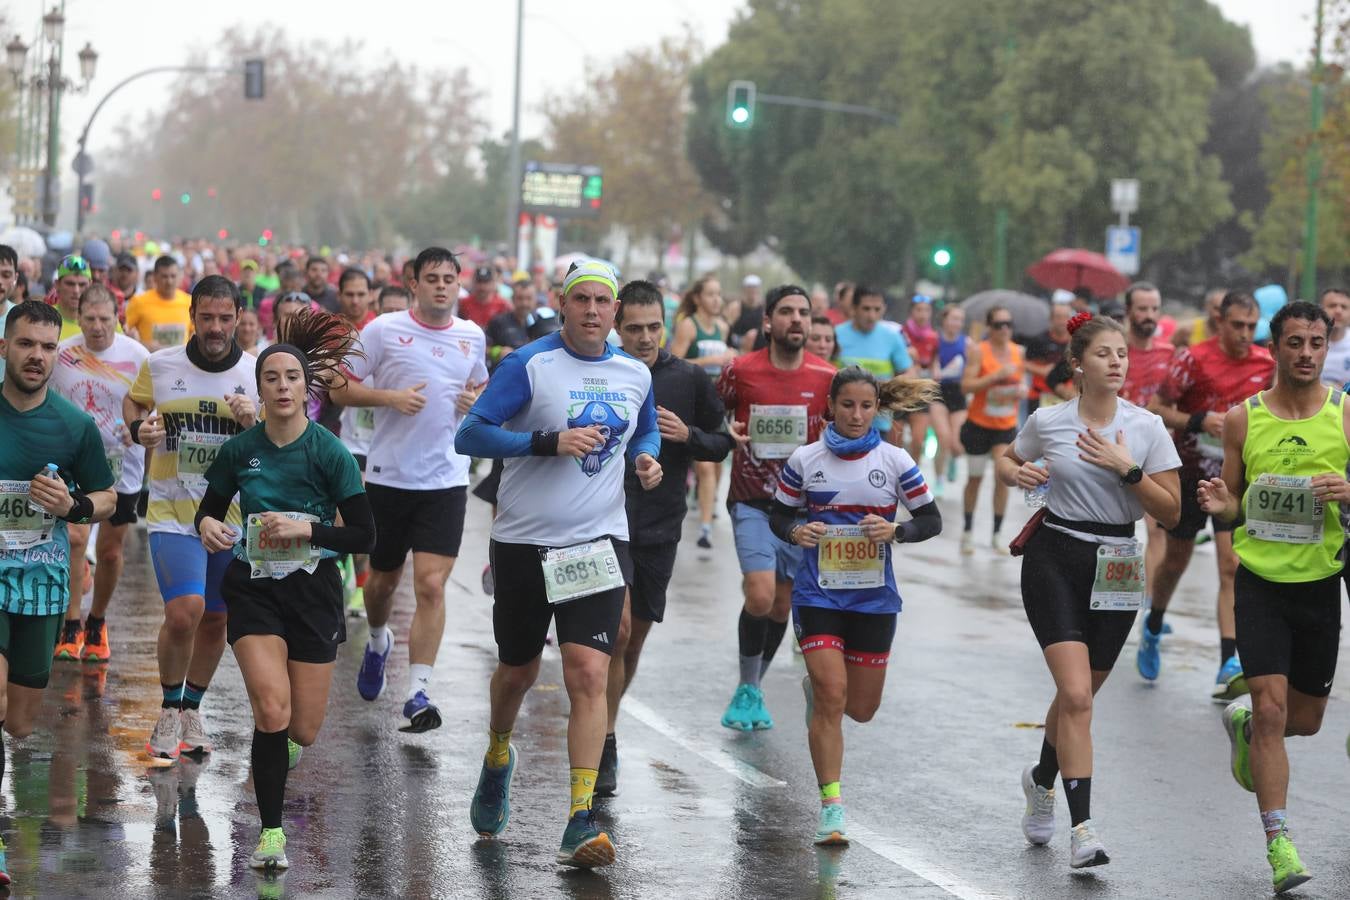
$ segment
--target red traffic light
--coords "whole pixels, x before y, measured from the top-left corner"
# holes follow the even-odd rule
[[[152,201],[160,201],[162,198],[162,191],[158,188],[154,188],[151,192],[151,197]]]
[[[270,228],[266,228],[261,233],[263,238],[270,241],[273,237],[273,232]]]
[[[224,240],[229,237],[229,233],[228,229],[221,228],[217,233],[219,239]]]
[[[217,189],[214,187],[209,187],[207,191],[208,198],[215,198],[217,195]]]

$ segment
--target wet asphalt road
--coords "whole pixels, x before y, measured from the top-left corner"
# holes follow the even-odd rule
[[[618,864],[595,873],[564,871],[552,862],[566,814],[565,694],[556,649],[548,648],[539,684],[526,701],[514,738],[520,753],[510,829],[497,841],[478,841],[468,824],[468,807],[485,741],[488,678],[494,663],[489,600],[477,586],[487,550],[488,507],[471,501],[463,552],[447,594],[449,623],[432,687],[446,722],[440,730],[416,737],[395,731],[404,689],[410,594],[402,593],[393,624],[398,640],[385,697],[372,704],[358,698],[353,682],[367,628],[356,621],[340,654],[327,723],[289,781],[285,815],[291,871],[279,882],[261,882],[246,866],[258,829],[248,762],[251,717],[237,668],[228,652],[203,704],[217,749],[205,762],[147,771],[142,750],[160,705],[153,649],[161,611],[141,530],[129,538],[127,572],[109,615],[113,660],[107,668],[58,663],[37,733],[20,742],[6,737],[8,763],[0,810],[16,897],[286,897],[683,898],[1224,898],[1269,896],[1269,875],[1254,798],[1237,788],[1228,772],[1228,745],[1207,690],[1219,662],[1213,621],[1213,553],[1201,547],[1174,604],[1161,681],[1147,687],[1133,670],[1133,639],[1099,698],[1095,723],[1094,815],[1114,862],[1075,875],[1067,868],[1068,816],[1061,797],[1059,832],[1049,848],[1030,848],[1020,835],[1020,770],[1035,757],[1052,685],[1022,611],[1015,559],[958,556],[959,501],[952,485],[942,505],[948,533],[898,554],[898,578],[905,601],[881,710],[868,725],[847,724],[843,788],[853,845],[840,852],[812,848],[817,799],[804,733],[800,659],[785,644],[764,682],[776,729],[746,736],[717,724],[735,684],[739,579],[726,514],[718,516],[711,554],[693,546],[691,518],[665,623],[655,628],[619,725],[620,793],[597,804],[619,848]],[[1315,878],[1296,897],[1350,897],[1347,730],[1350,726],[1350,678],[1335,688],[1322,735],[1291,741],[1290,828]],[[1014,495],[1006,536],[1014,535],[1025,513]],[[975,528],[987,535],[986,498]]]

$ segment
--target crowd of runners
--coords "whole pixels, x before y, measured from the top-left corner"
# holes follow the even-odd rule
[[[1350,372],[1350,294],[1338,289],[1281,307],[1258,344],[1261,309],[1251,293],[1217,290],[1204,318],[1165,336],[1161,292],[1141,281],[1116,299],[1054,296],[1044,333],[1023,334],[1013,310],[993,304],[976,315],[921,295],[899,302],[874,287],[843,282],[830,292],[746,278],[730,302],[713,274],[674,295],[661,275],[624,282],[608,263],[583,259],[551,279],[430,246],[396,268],[383,258],[259,258],[201,248],[139,257],[95,240],[50,267],[47,299],[27,299],[42,269],[0,245],[5,367],[0,403],[0,725],[13,737],[29,734],[55,659],[108,665],[125,541],[142,517],[164,612],[156,640],[162,709],[145,742],[145,763],[162,768],[215,749],[203,703],[228,643],[244,679],[254,719],[251,760],[261,833],[249,864],[268,873],[288,867],[282,811],[288,773],[320,734],[331,689],[379,702],[396,642],[389,621],[408,560],[414,608],[396,728],[415,734],[437,729],[454,697],[432,696],[432,678],[446,625],[446,586],[461,549],[470,482],[493,512],[485,590],[492,594],[496,651],[481,777],[465,812],[473,832],[490,839],[508,828],[520,753],[512,738],[547,644],[557,643],[568,702],[569,797],[556,862],[585,869],[614,863],[621,842],[595,814],[597,800],[619,792],[618,712],[675,578],[686,508],[696,509],[699,552],[718,552],[713,524],[723,497],[742,577],[739,619],[726,623],[729,699],[720,724],[747,733],[775,727],[761,684],[790,627],[805,662],[804,709],[820,804],[815,844],[846,845],[842,718],[866,722],[878,712],[909,564],[904,547],[942,532],[939,500],[964,470],[959,555],[1021,555],[1023,605],[1054,684],[1039,759],[1021,771],[1024,837],[1038,845],[1056,838],[1057,783],[1066,795],[1072,868],[1111,861],[1091,812],[1093,700],[1137,628],[1136,672],[1148,682],[1163,678],[1168,606],[1208,523],[1217,557],[1215,683],[1237,783],[1255,794],[1277,892],[1310,878],[1288,835],[1286,737],[1318,732],[1333,680],[1339,641],[1350,448],[1343,399]],[[365,642],[356,685],[333,685],[334,663],[351,627]],[[1035,509],[1014,540],[1001,533],[1010,493]],[[986,475],[994,481],[988,540],[976,539],[975,520]]]

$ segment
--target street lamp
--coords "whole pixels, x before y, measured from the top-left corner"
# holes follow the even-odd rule
[[[32,92],[34,104],[41,103],[42,94],[46,95],[47,149],[46,164],[43,172],[42,219],[47,228],[55,227],[58,208],[56,190],[59,147],[59,98],[62,93],[84,93],[95,76],[98,54],[88,42],[78,54],[80,81],[67,79],[61,72],[61,50],[66,20],[59,7],[53,7],[42,19],[43,46],[38,53],[46,56],[46,62],[32,77],[24,78],[28,46],[17,36],[6,45],[6,64],[16,88]]]

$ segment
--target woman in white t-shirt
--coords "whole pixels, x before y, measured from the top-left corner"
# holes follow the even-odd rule
[[[1089,818],[1092,763],[1091,720],[1094,694],[1106,680],[1131,629],[1144,595],[1143,549],[1134,538],[1135,524],[1145,512],[1170,528],[1180,515],[1179,457],[1160,417],[1117,396],[1128,370],[1128,349],[1121,326],[1109,318],[1080,313],[1069,322],[1070,342],[1066,355],[1079,389],[1078,399],[1034,412],[997,464],[997,475],[1005,485],[1034,489],[1049,482],[1046,503],[1016,542],[1025,549],[1021,579],[1024,606],[1057,688],[1048,711],[1040,761],[1024,770],[1021,783],[1028,803],[1021,824],[1030,843],[1047,844],[1054,834],[1055,776],[1058,772],[1066,789],[1071,819],[1071,868],[1105,864],[1110,860]]]

